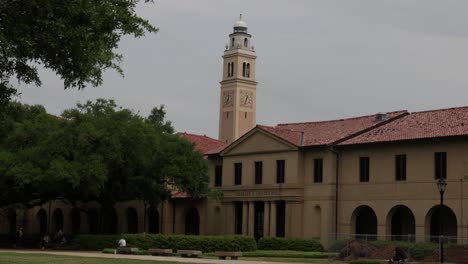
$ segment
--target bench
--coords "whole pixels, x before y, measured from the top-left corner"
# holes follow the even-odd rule
[[[116,251],[117,253],[118,254],[134,254],[138,252],[139,250],[138,248],[126,247],[119,247],[119,249],[118,247]]]
[[[242,252],[232,251],[216,251],[215,254],[219,259],[226,259],[228,257],[232,260],[236,260],[239,258],[237,257],[242,257]]]
[[[173,250],[171,249],[165,249],[155,248],[153,249],[149,249],[148,251],[151,255],[156,256],[160,255],[163,256],[167,256],[172,254],[173,252]]]
[[[197,257],[201,255],[202,253],[202,251],[196,250],[177,250],[177,254],[182,256],[183,257]]]

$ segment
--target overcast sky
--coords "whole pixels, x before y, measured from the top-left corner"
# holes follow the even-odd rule
[[[404,109],[416,111],[468,105],[468,0],[374,1],[309,1],[238,0],[232,1],[210,0],[156,0],[154,4],[141,4],[137,12],[161,29],[158,33],[138,39],[128,37],[121,41],[119,50],[124,56],[123,68],[126,74],[123,79],[114,71],[105,72],[103,86],[96,88],[90,87],[83,90],[63,90],[63,82],[50,71],[41,70],[42,87],[19,85],[22,94],[20,101],[30,104],[43,104],[50,113],[57,114],[79,102],[97,98],[113,98],[120,105],[147,115],[152,107],[164,104],[167,110],[168,119],[172,120],[177,131],[204,134],[217,138],[218,125],[220,81],[222,77],[222,56],[227,37],[241,12],[248,26],[248,31],[252,34],[257,56],[257,124],[272,125],[279,123],[335,119]]]

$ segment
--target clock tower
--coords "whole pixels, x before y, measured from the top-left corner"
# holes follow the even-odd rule
[[[251,44],[251,35],[247,33],[247,25],[242,19],[242,14],[240,18],[234,25],[233,33],[229,34],[229,42],[226,46],[223,57],[223,77],[221,82],[219,132],[219,140],[229,144],[237,139],[254,127],[256,124],[256,87],[257,83],[255,80],[255,63],[256,57],[254,48]]]

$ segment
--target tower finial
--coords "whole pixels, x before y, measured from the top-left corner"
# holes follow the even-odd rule
[[[240,14],[239,19],[241,22],[242,20],[242,14]]]

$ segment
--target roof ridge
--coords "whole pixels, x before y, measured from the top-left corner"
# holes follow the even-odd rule
[[[179,132],[175,134],[180,135],[185,135],[183,134],[188,135],[200,137],[204,137],[207,138],[211,140],[217,141],[221,143],[226,143],[222,141],[217,139],[213,138],[210,137],[205,134],[203,135],[191,133],[183,132]]]
[[[425,110],[421,111],[411,112],[410,115],[415,114],[422,113],[435,112],[451,110],[461,109],[468,108],[468,106],[461,106],[459,107],[452,107],[436,109],[429,110]]]
[[[378,113],[374,114],[367,115],[340,119],[327,120],[317,121],[302,122],[288,123],[283,123],[277,124],[277,127],[280,126],[297,125],[302,124],[306,124],[327,123],[343,121],[348,120],[352,120],[359,119],[363,118],[370,117],[377,115]],[[389,114],[400,113],[408,112],[408,110],[399,110],[397,111],[385,112],[385,114]]]

